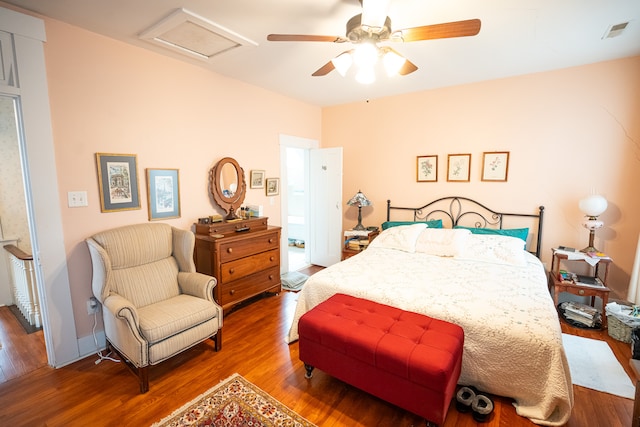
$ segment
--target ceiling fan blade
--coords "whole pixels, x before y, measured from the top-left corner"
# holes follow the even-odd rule
[[[332,61],[330,61],[324,65],[312,74],[312,76],[324,76],[335,69],[335,67]]]
[[[417,70],[418,68],[417,66],[407,59],[405,58],[406,60],[404,64],[400,70],[398,72],[399,75],[407,75]]]
[[[268,41],[300,41],[323,42],[331,42],[340,43],[348,41],[346,38],[339,36],[306,35],[286,34],[270,34],[266,37]]]
[[[407,42],[426,40],[459,37],[473,36],[479,33],[481,26],[481,21],[478,19],[467,20],[417,27],[400,30],[396,31],[391,35],[390,40],[395,40]]]

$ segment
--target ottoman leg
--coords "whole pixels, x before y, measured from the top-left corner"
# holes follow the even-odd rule
[[[305,363],[304,365],[306,370],[305,377],[305,378],[309,379],[312,378],[313,374],[312,372],[314,369],[314,367]]]

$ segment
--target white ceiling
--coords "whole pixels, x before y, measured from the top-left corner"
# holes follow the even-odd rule
[[[328,35],[345,36],[347,21],[361,10],[358,0],[35,0],[4,0],[9,3],[100,34],[186,61],[224,75],[319,106],[328,106],[435,88],[538,72],[640,55],[640,0],[393,0],[389,12],[393,30],[475,18],[482,20],[482,27],[478,36],[393,44],[393,48],[419,67],[418,71],[406,76],[392,78],[381,77],[372,85],[362,85],[333,71],[324,77],[311,77],[313,72],[349,47],[344,44],[311,42],[268,42],[266,38],[269,33]],[[188,57],[140,39],[138,35],[178,8],[183,8],[257,43],[233,49],[215,56],[206,62]],[[614,38],[603,38],[609,26],[631,21],[622,34]]]

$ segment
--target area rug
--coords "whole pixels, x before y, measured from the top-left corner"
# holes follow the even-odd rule
[[[631,399],[635,397],[635,389],[630,379],[616,358],[612,350],[606,342],[567,334],[563,334],[562,339],[569,365],[572,379],[574,384],[595,390]]]
[[[175,411],[171,415],[152,425],[152,427],[180,427],[184,426],[197,427],[205,426],[226,427],[316,427],[315,425],[303,418],[239,375],[236,373]]]
[[[281,280],[282,288],[288,290],[295,291],[299,291],[307,280],[308,279],[308,275],[295,271],[285,273],[281,276]]]

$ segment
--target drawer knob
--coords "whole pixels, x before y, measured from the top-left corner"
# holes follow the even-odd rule
[[[268,241],[269,243],[273,243],[274,239],[272,238],[271,237]]]
[[[274,255],[273,257],[272,255],[270,258],[270,261],[274,261],[275,259]]]
[[[236,271],[235,270],[234,268],[230,268],[229,271],[230,274],[232,274]]]
[[[579,295],[584,295],[585,291],[581,289],[580,291],[579,289]]]
[[[236,291],[232,289],[231,291],[230,289],[230,295],[234,295]]]
[[[227,251],[228,253],[232,253],[233,252],[233,248],[228,248]]]
[[[269,280],[273,280],[274,275],[273,277],[273,275],[269,275]]]

